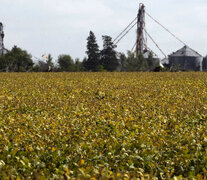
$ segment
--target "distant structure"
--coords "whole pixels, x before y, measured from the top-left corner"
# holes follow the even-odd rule
[[[147,41],[147,36],[149,36],[149,38],[153,38],[147,33],[146,29],[145,24],[146,26],[145,17],[145,5],[141,3],[139,6],[139,8],[137,18],[137,31],[136,48],[136,55],[141,54],[142,54],[145,59],[148,60],[149,60],[150,54],[151,54],[154,61],[155,66],[159,66],[161,65],[160,60],[156,54],[151,50],[148,48]]]
[[[141,3],[139,6],[138,14],[136,18],[113,40],[114,44],[116,45],[136,26],[137,26],[136,37],[136,42],[131,51],[135,51],[136,55],[141,54],[143,55],[145,59],[149,59],[150,52],[151,54],[152,52],[154,63],[159,65],[158,66],[162,67],[166,67],[172,69],[176,69],[182,71],[207,71],[207,57],[203,58],[199,53],[189,47],[179,38],[167,28],[164,26],[157,20],[150,15],[146,10],[145,5]],[[163,51],[149,33],[147,32],[145,18],[146,16],[153,20],[153,21],[161,27],[167,32],[174,38],[182,44],[184,45],[184,47],[168,56]],[[160,60],[155,53],[151,50],[150,49],[147,44],[147,38],[149,38],[155,45],[164,56],[164,59]]]
[[[0,21],[0,55],[3,55],[5,51],[4,44],[4,36],[3,25]]]
[[[151,54],[154,61],[154,65],[157,66],[162,66],[160,62],[160,60],[158,56],[153,52],[146,49],[143,51],[143,57],[148,61],[149,61],[150,55]]]
[[[175,68],[176,70],[185,71],[202,71],[203,62],[203,58],[199,53],[192,49],[187,46],[184,46],[184,47],[175,52],[168,56],[169,58],[169,66],[171,69]]]
[[[207,69],[207,56],[205,57],[204,57],[202,65],[203,71],[205,71],[206,73]]]
[[[152,57],[155,62],[156,67],[161,65],[160,60],[156,54],[151,50],[148,48],[147,41],[147,37],[149,37],[156,45],[162,52],[163,54],[163,52],[158,46],[146,30],[146,28],[145,23],[146,25],[145,18],[146,14],[148,15],[146,12],[144,4],[140,3],[138,13],[136,17],[121,33],[114,39],[113,43],[116,45],[135,27],[137,27],[136,34],[136,41],[131,51],[136,53],[137,57],[140,54],[142,54],[147,61],[149,59],[149,55],[152,54]]]
[[[138,13],[137,18],[137,34],[136,49],[136,53],[139,54],[143,54],[144,52],[145,47],[147,50],[146,44],[147,44],[146,40],[144,36],[145,22],[145,8],[144,4],[140,4]]]

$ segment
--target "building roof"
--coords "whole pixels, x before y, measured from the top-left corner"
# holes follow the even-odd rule
[[[161,60],[161,63],[164,64],[169,64],[169,59],[167,58],[165,58]]]
[[[174,52],[170,55],[168,56],[177,56],[175,57],[180,56],[197,57],[202,57],[199,53],[187,46],[184,46],[184,47],[175,52]]]
[[[153,52],[148,50],[144,50],[143,57],[146,59],[148,59],[150,55],[150,53],[152,53],[153,59],[159,59],[157,55]]]

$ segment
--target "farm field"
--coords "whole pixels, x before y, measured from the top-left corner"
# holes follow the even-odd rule
[[[72,178],[87,179],[155,179],[207,179],[207,73],[195,73],[184,73],[0,73],[0,179],[68,179]]]

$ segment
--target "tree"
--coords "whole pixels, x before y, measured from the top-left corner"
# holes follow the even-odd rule
[[[153,58],[153,53],[151,52],[150,51],[149,56],[147,60],[149,69],[151,71],[153,71],[155,68],[155,62]]]
[[[38,72],[50,72],[55,70],[55,67],[52,61],[53,58],[52,58],[51,54],[48,54],[48,56],[44,54],[45,55],[42,55],[43,60],[42,58],[42,60],[38,59],[38,63],[33,67],[33,71]]]
[[[16,46],[14,46],[11,51],[4,55],[0,58],[1,60],[0,65],[1,71],[7,71],[18,72],[31,71],[33,67],[33,63],[34,64],[31,58],[33,57],[31,55],[27,53],[27,51],[21,49]]]
[[[58,58],[58,63],[61,71],[73,71],[73,68],[74,62],[70,55],[60,55]]]
[[[139,59],[136,55],[136,54],[130,51],[127,52],[127,57],[125,65],[125,70],[127,71],[131,71],[129,72],[134,71],[139,71],[140,67],[140,63]]]
[[[96,41],[96,38],[93,32],[91,30],[89,36],[87,39],[87,49],[86,54],[87,52],[88,57],[87,61],[84,64],[84,68],[85,66],[86,70],[93,71],[98,71],[98,69],[100,62],[100,54],[99,47]]]
[[[34,66],[33,70],[37,72],[39,71],[42,72],[48,72],[53,71],[54,67],[54,65],[52,61],[53,58],[52,58],[51,54],[48,54],[48,56],[44,55],[41,56],[46,58],[42,60],[39,60],[37,65]]]
[[[119,64],[117,57],[117,52],[115,50],[116,46],[113,44],[112,39],[110,36],[102,36],[103,40],[103,50],[101,52],[101,64],[103,65],[104,69],[106,69],[108,71],[115,71],[117,68]]]
[[[38,66],[37,64],[34,68],[36,72],[37,70],[41,72],[48,72],[49,68],[47,62],[41,60],[39,61],[38,62]]]
[[[4,71],[6,68],[6,60],[5,55],[0,55],[0,71]]]
[[[140,54],[136,55],[136,53],[129,51],[128,51],[126,57],[124,54],[120,54],[120,57],[119,58],[121,62],[122,66],[122,71],[127,71],[131,72],[136,71],[146,71],[148,70],[148,66],[147,61],[143,56],[144,55]]]
[[[137,56],[140,66],[139,67],[139,71],[147,71],[148,69],[148,65],[147,61],[143,56],[142,54],[138,54]]]
[[[125,54],[123,53],[119,53],[119,60],[121,63],[121,71],[126,71],[127,67],[127,58]]]
[[[74,70],[77,72],[84,71],[83,63],[81,62],[79,58],[77,58],[75,59]]]

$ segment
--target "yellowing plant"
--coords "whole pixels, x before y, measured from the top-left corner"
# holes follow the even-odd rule
[[[188,73],[10,73],[0,73],[0,179],[27,179],[32,178],[65,179],[75,178],[86,179],[137,179],[151,179],[155,177],[162,179],[207,179],[207,73]]]

